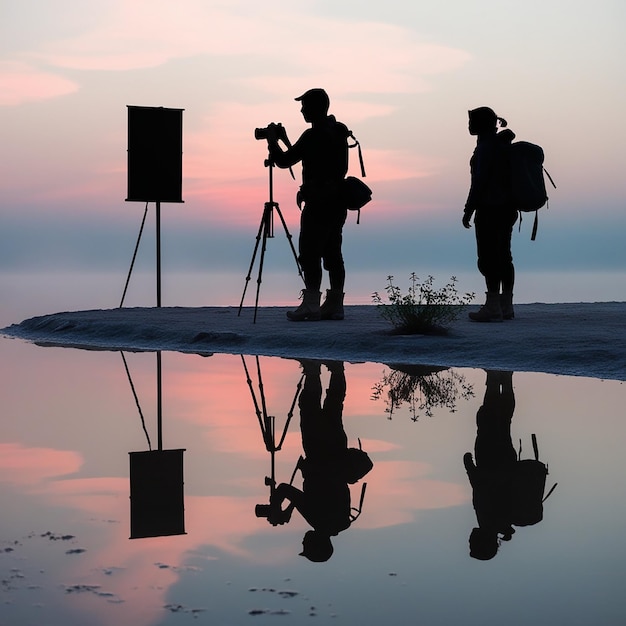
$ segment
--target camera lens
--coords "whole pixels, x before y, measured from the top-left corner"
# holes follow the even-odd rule
[[[266,504],[257,504],[255,507],[255,515],[258,517],[268,517],[270,513],[271,508],[270,505]]]

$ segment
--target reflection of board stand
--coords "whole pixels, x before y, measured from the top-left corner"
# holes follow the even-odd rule
[[[138,538],[185,534],[184,510],[183,449],[163,450],[162,443],[162,399],[161,352],[157,352],[157,450],[153,450],[141,408],[124,353],[120,352],[150,450],[139,452],[130,452],[130,480],[131,526],[130,539]]]
[[[292,237],[288,229],[278,203],[273,200],[273,162],[269,158],[265,161],[265,165],[269,169],[269,200],[265,203],[263,212],[257,235],[252,257],[245,281],[246,281],[240,303],[238,315],[240,315],[243,305],[244,299],[255,261],[259,245],[262,241],[260,258],[257,277],[257,284],[254,313],[253,323],[255,323],[257,314],[260,288],[262,280],[262,274],[267,243],[267,238],[274,238],[273,217],[273,210],[276,209],[280,219],[291,249],[300,277],[304,282],[304,277],[298,261],[297,254],[292,241]]]
[[[270,454],[270,475],[265,477],[265,485],[270,487],[270,501],[276,487],[275,458],[276,452],[281,450],[292,418],[294,409],[303,384],[304,374],[300,377],[292,403],[288,412],[286,421],[277,444],[276,435],[276,420],[275,416],[268,415],[260,366],[259,356],[255,356],[260,400],[260,404],[256,396],[244,356],[242,355],[242,361],[252,399],[266,449]],[[289,484],[293,482],[298,467],[296,465]],[[262,508],[270,505],[257,505],[257,512],[266,510]]]

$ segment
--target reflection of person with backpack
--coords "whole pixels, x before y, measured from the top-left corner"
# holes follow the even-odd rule
[[[311,125],[292,146],[284,152],[277,141],[286,139],[272,131],[268,136],[270,157],[277,167],[285,168],[302,161],[302,184],[299,196],[304,205],[301,215],[301,227],[299,239],[299,260],[304,276],[305,285],[302,304],[296,309],[287,313],[288,318],[294,321],[328,319],[339,320],[344,318],[343,300],[344,296],[345,270],[342,252],[342,231],[347,215],[347,205],[342,193],[342,184],[348,169],[348,128],[328,114],[329,98],[324,89],[314,88],[295,99],[302,102],[301,111],[304,118]],[[325,302],[320,306],[322,274],[322,262],[329,275],[330,287],[327,291]]]
[[[514,268],[511,250],[511,239],[513,226],[517,218],[517,210],[513,201],[510,170],[509,148],[516,135],[509,129],[497,132],[498,124],[504,128],[508,124],[487,106],[469,111],[469,134],[477,136],[477,144],[470,162],[471,183],[462,221],[465,228],[470,228],[472,215],[474,220],[479,271],[485,278],[487,292],[485,304],[476,312],[469,312],[470,319],[479,322],[490,322],[514,318],[513,302]]]
[[[513,519],[513,506],[512,479],[517,461],[517,455],[512,442],[511,433],[511,424],[515,406],[515,400],[512,381],[512,372],[496,371],[487,371],[486,388],[483,403],[477,413],[477,433],[475,443],[475,463],[470,452],[464,455],[464,463],[473,491],[473,503],[479,527],[473,529],[470,538],[470,556],[484,561],[493,558],[497,552],[501,540],[509,541],[515,531],[512,527]]]
[[[359,448],[349,448],[347,438],[342,421],[343,404],[346,392],[346,384],[343,363],[337,362],[325,363],[331,374],[325,399],[322,404],[321,365],[320,361],[306,360],[302,362],[305,379],[299,399],[300,421],[304,454],[297,466],[303,477],[303,488],[299,489],[290,484],[282,483],[277,486],[271,498],[270,504],[275,516],[281,518],[281,523],[288,522],[295,508],[312,528],[304,535],[301,555],[315,562],[327,561],[333,553],[331,537],[348,528],[353,520],[349,484],[354,484],[370,471],[373,465],[368,455]],[[284,500],[290,501],[287,507],[283,509]]]

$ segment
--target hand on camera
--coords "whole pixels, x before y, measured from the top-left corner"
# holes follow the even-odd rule
[[[287,138],[285,129],[281,123],[275,124],[273,123],[268,126],[268,139],[272,141],[277,142],[281,140],[286,143]]]

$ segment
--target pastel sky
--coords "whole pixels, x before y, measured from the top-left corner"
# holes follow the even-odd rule
[[[126,201],[127,105],[183,108],[183,203],[163,206],[165,269],[246,272],[267,192],[266,142],[254,140],[254,128],[281,120],[294,140],[306,127],[294,98],[310,87],[324,86],[331,98],[331,111],[354,131],[362,144],[369,183],[375,198],[363,211],[360,225],[349,215],[345,247],[348,267],[386,275],[400,269],[474,271],[474,240],[459,224],[468,186],[468,161],[475,143],[467,132],[467,109],[487,104],[508,121],[518,138],[541,144],[546,152],[546,165],[559,187],[551,193],[550,210],[542,212],[538,242],[530,243],[530,217],[514,243],[519,267],[530,270],[626,271],[624,247],[626,180],[621,170],[626,159],[626,85],[624,79],[626,5],[620,0],[526,0],[445,0],[438,2],[374,2],[339,1],[164,0],[8,0],[2,3],[0,18],[0,135],[2,142],[0,189],[0,272],[82,268],[118,272],[123,282],[145,207]],[[298,213],[294,200],[298,184],[284,170],[275,174],[275,196],[294,236],[298,233]],[[358,174],[357,154],[351,154],[351,173]]]

